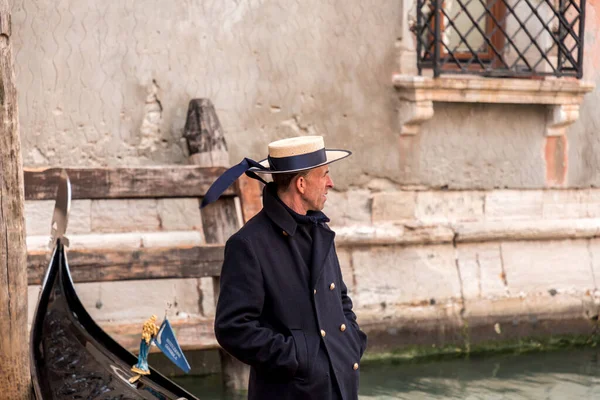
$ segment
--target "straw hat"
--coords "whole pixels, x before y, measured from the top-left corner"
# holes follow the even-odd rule
[[[256,167],[252,167],[248,170],[257,173],[264,173],[273,174],[298,172],[322,166],[342,159],[351,155],[351,151],[334,149],[325,149],[324,141],[322,136],[300,136],[271,142],[268,146],[269,153],[267,158],[259,162],[262,168]]]
[[[319,167],[342,159],[351,155],[351,151],[334,149],[325,149],[323,136],[302,136],[274,141],[268,145],[269,154],[267,158],[259,162],[246,158],[223,173],[211,186],[204,197],[201,206],[201,208],[213,202],[238,178],[244,173],[252,178],[265,182],[258,174],[270,174],[293,173]]]

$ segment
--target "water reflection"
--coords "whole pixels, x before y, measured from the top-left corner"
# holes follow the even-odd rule
[[[366,364],[362,365],[360,396],[360,400],[409,399],[484,399],[489,400],[509,399],[513,400],[528,399],[600,399],[600,372],[599,351],[595,349],[576,350],[520,355],[499,355],[487,358],[479,358],[396,365],[392,363]],[[203,399],[216,400],[231,400],[235,398],[224,396],[220,389],[220,376],[215,375],[202,378],[185,378],[178,380],[182,385],[191,390]]]

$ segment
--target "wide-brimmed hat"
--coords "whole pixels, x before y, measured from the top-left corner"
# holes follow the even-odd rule
[[[268,148],[269,154],[267,158],[259,162],[262,168],[252,167],[248,170],[257,173],[262,173],[275,174],[300,172],[306,170],[319,167],[339,160],[349,156],[352,152],[345,150],[329,149],[325,149],[324,141],[322,136],[303,136],[299,137],[288,138],[269,143]]]
[[[201,208],[217,200],[224,191],[240,176],[244,173],[250,177],[266,182],[256,174],[271,174],[294,173],[315,168],[335,162],[351,155],[351,151],[338,149],[325,149],[324,140],[322,136],[300,136],[271,142],[268,146],[268,157],[258,162],[245,158],[238,164],[229,169],[218,178],[211,186],[203,199]]]

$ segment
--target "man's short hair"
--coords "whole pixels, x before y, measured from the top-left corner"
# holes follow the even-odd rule
[[[306,177],[310,171],[310,170],[305,170],[300,172],[292,173],[272,174],[272,178],[273,182],[277,185],[277,189],[282,191],[286,191],[289,187],[291,183],[295,178],[299,176]]]

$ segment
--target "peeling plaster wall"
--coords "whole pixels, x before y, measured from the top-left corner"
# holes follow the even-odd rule
[[[179,2],[153,1],[139,2],[63,1],[59,3],[15,0],[12,7],[24,157],[26,165],[62,164],[93,165],[186,163],[185,145],[181,138],[189,99],[208,96],[214,103],[229,142],[232,163],[244,156],[262,157],[268,141],[294,134],[324,133],[330,146],[346,146],[355,149],[373,148],[380,153],[395,146],[394,90],[390,80],[395,67],[394,42],[400,19],[400,6],[394,1],[323,2],[319,1],[185,1]],[[356,160],[365,162],[365,167],[355,163],[342,173],[342,181],[365,170],[376,168],[378,174],[394,177],[398,161],[397,152],[385,152],[386,164],[370,165],[371,154],[357,151]],[[157,87],[155,96],[162,106],[162,117],[156,121],[149,114],[147,95]]]
[[[596,83],[596,89],[591,93],[587,95],[581,107],[579,120],[568,130],[569,161],[568,182],[569,186],[583,187],[587,186],[600,187],[600,55],[600,0],[589,0],[586,5],[586,16],[585,27],[586,33],[584,37],[585,50],[584,59],[584,79]]]
[[[392,73],[399,71],[398,51],[406,25],[401,1],[250,1],[112,2],[64,0],[58,3],[14,0],[12,8],[16,68],[25,165],[119,165],[185,163],[187,156],[182,134],[189,99],[206,96],[214,102],[229,144],[232,164],[245,156],[263,157],[267,142],[294,134],[324,134],[330,147],[347,147],[355,151],[352,161],[332,171],[340,189],[354,183],[361,185],[375,178],[386,178],[398,183],[463,188],[544,187],[543,127],[546,116],[544,106],[466,105],[438,104],[434,118],[423,125],[422,132],[407,149],[399,145],[396,94],[391,82]],[[598,90],[584,103],[581,121],[570,130],[571,167],[568,182],[578,185],[598,184],[595,125],[599,117],[594,112]],[[586,37],[586,78],[597,77],[598,54],[594,28]],[[595,0],[589,3],[588,26],[596,27]]]
[[[532,188],[544,185],[545,177],[543,162],[545,115],[545,108],[540,106],[507,105],[501,104],[467,104],[437,103],[435,107],[435,116],[423,125],[421,134],[411,137],[403,137],[402,141],[409,141],[405,148],[400,147],[401,156],[400,165],[401,182],[419,184],[436,187],[461,188]]]
[[[532,105],[436,104],[434,117],[423,125],[420,135],[400,141],[393,72],[414,68],[414,58],[398,59],[400,46],[406,46],[408,29],[402,9],[410,9],[410,0],[291,1],[163,1],[125,2],[13,0],[12,19],[24,163],[28,165],[120,165],[188,163],[183,132],[189,99],[203,97],[212,99],[224,129],[232,164],[245,156],[264,157],[267,143],[290,135],[323,134],[329,147],[344,147],[355,151],[350,161],[331,166],[337,190],[331,192],[327,212],[337,227],[368,236],[390,222],[398,225],[375,244],[346,243],[339,253],[344,273],[362,319],[374,326],[389,317],[388,327],[446,327],[439,321],[456,321],[457,327],[480,315],[490,315],[484,326],[493,335],[497,315],[511,321],[537,314],[580,316],[583,303],[591,302],[592,316],[597,316],[600,296],[595,280],[599,248],[597,237],[598,193],[584,190],[486,190],[540,188],[546,186],[545,141],[546,107]],[[145,200],[137,203],[93,201],[81,202],[72,211],[79,214],[70,230],[84,237],[71,243],[86,248],[104,243],[105,235],[116,235],[118,243],[177,245],[202,244],[200,224],[196,198],[171,204]],[[175,292],[187,298],[177,309],[182,319],[190,315],[209,317],[214,313],[211,281],[206,280],[154,283],[153,291],[166,293],[135,314],[123,311],[110,295],[119,284],[80,285],[87,306],[99,320],[143,320],[151,310],[162,309],[167,300],[176,303]],[[569,166],[566,186],[600,186],[600,142],[598,138],[600,89],[596,89],[583,103],[580,119],[568,131]],[[488,233],[482,244],[455,244],[457,222],[499,220],[506,217],[516,224],[515,236],[542,231],[536,240],[497,239]],[[600,43],[596,37],[600,23],[600,0],[588,0],[585,78],[600,85]],[[27,217],[28,242],[46,243],[51,204],[29,202]],[[551,231],[560,231],[559,238],[546,234],[542,219],[562,219]],[[539,287],[541,277],[560,277]],[[30,287],[30,305],[35,303],[36,287]],[[431,188],[468,189],[461,191],[427,190]],[[576,236],[581,224],[587,236]],[[494,225],[480,230],[506,229]],[[432,338],[419,332],[411,337]],[[577,288],[572,294],[570,278]]]

